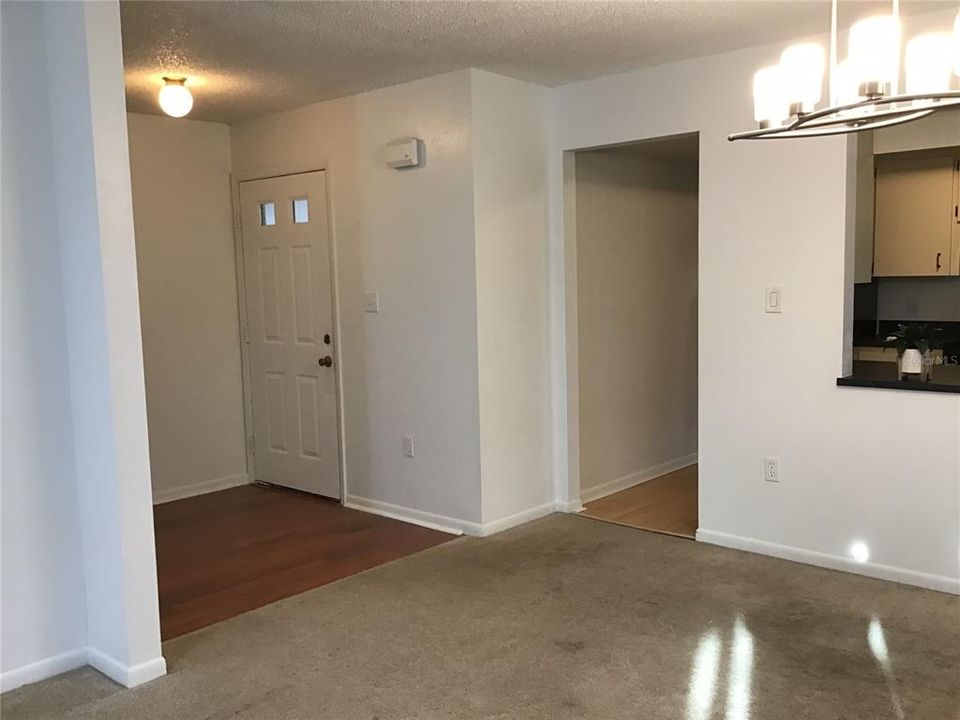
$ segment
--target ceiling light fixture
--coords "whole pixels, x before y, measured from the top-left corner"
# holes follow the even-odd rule
[[[193,96],[185,85],[186,77],[163,77],[164,85],[160,90],[158,99],[161,109],[167,114],[176,118],[183,117],[189,113],[193,105]]]
[[[817,43],[801,43],[784,49],[779,64],[758,70],[753,81],[754,115],[760,129],[730,134],[728,140],[812,137],[858,132],[917,120],[939,110],[960,106],[960,86],[954,75],[960,76],[960,12],[955,18],[953,31],[923,33],[911,39],[902,54],[902,28],[899,16],[899,0],[892,0],[892,14],[861,19],[849,29],[846,60],[838,62],[837,0],[832,0],[829,78],[829,105],[816,109],[822,98],[826,61],[824,49]],[[902,55],[904,59],[905,92],[899,94]]]

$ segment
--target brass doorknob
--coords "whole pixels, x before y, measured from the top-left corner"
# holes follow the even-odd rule
[[[323,367],[332,367],[333,362],[332,357],[329,355],[319,359],[319,365]]]

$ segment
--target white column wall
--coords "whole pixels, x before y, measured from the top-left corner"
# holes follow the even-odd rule
[[[104,3],[52,3],[44,6],[56,192],[56,212],[59,226],[77,486],[85,583],[88,661],[121,684],[136,685],[166,672],[161,652],[145,403],[118,4]]]
[[[2,87],[2,254],[2,439],[0,443],[2,454],[2,579],[0,668],[2,691],[85,663],[86,615],[79,509],[74,470],[74,449],[67,353],[66,326],[56,212],[52,211],[54,179],[42,3],[3,3],[0,7]]]
[[[474,205],[476,248],[477,326],[482,493],[482,513],[486,533],[553,511],[553,495],[549,450],[549,415],[547,253],[547,198],[546,187],[548,143],[547,88],[474,69],[471,74]]]

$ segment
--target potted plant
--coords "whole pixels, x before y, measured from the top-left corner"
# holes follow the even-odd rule
[[[930,328],[927,323],[915,324],[898,324],[898,329],[887,337],[884,344],[896,347],[898,358],[898,378],[902,380],[905,375],[919,375],[921,381],[929,381],[932,363],[930,356],[930,349],[936,333],[940,332],[940,328]]]

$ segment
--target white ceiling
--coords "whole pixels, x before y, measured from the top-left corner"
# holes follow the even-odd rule
[[[442,1],[422,2],[121,2],[121,11],[128,108],[136,112],[159,113],[155,98],[165,73],[186,75],[194,88],[195,104],[191,118],[229,122],[473,66],[532,82],[555,86],[636,68],[824,31],[829,27],[829,2],[777,0],[758,2],[716,0],[656,2],[558,2]],[[944,8],[944,3],[915,2],[909,10]],[[856,4],[860,15],[865,4],[845,2],[841,8]]]

